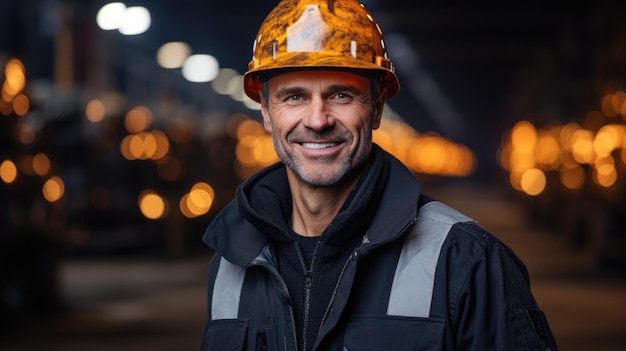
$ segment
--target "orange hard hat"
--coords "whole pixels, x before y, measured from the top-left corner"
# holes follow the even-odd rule
[[[244,76],[244,91],[253,101],[260,102],[261,74],[284,69],[317,69],[324,68],[381,72],[382,89],[389,98],[398,93],[400,86],[393,65],[388,57],[382,30],[368,10],[356,0],[282,0],[268,15],[259,30],[253,45],[253,57]]]

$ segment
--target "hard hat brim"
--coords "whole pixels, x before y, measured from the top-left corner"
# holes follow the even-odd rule
[[[256,102],[260,102],[260,92],[262,85],[263,77],[268,77],[268,74],[272,76],[289,71],[302,70],[318,70],[322,69],[339,70],[354,72],[363,71],[378,72],[382,72],[382,84],[388,99],[397,94],[400,89],[400,85],[396,75],[390,62],[384,59],[378,59],[379,63],[371,63],[345,56],[331,55],[327,53],[303,52],[296,53],[284,53],[271,62],[260,64],[254,61],[249,64],[250,70],[244,74],[244,90],[247,96]],[[385,67],[387,64],[389,68]]]

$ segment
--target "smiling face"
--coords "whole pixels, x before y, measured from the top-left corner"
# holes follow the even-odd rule
[[[267,96],[262,99],[262,113],[266,130],[272,133],[273,141],[277,154],[288,169],[300,181],[312,187],[333,186],[352,179],[351,175],[365,164],[372,147],[372,130],[379,127],[384,100],[382,96],[373,98],[370,79],[360,75],[343,71],[331,70],[313,70],[311,71],[296,71],[280,74],[270,79],[264,92]]]

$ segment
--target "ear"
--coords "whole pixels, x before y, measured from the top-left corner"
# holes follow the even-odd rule
[[[374,103],[373,108],[372,122],[371,125],[373,130],[379,129],[381,121],[385,103],[386,99],[386,92],[382,92]]]
[[[259,92],[261,107],[261,112],[263,119],[263,124],[264,128],[268,133],[272,133],[271,119],[270,118],[269,111],[269,107],[266,102],[267,100],[263,95],[261,91]]]

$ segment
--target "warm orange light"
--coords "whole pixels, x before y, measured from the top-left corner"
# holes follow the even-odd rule
[[[584,169],[578,164],[574,163],[564,167],[560,171],[560,178],[563,185],[567,188],[573,190],[579,189],[584,184],[586,177]]]
[[[104,104],[101,100],[97,99],[93,99],[87,103],[85,109],[85,113],[86,117],[90,122],[94,123],[98,122],[105,118],[106,113],[106,109]]]
[[[188,205],[189,193],[185,193],[181,198],[179,202],[179,208],[181,212],[185,217],[189,218],[193,218],[197,217],[197,215],[189,209]]]
[[[576,130],[572,136],[572,153],[576,161],[580,163],[593,163],[595,155],[594,148],[593,140],[594,138],[592,132],[585,130]]]
[[[27,113],[28,113],[30,106],[30,102],[27,96],[23,94],[18,94],[20,95],[16,96],[13,102],[13,109],[15,113],[19,116],[23,116]]]
[[[509,174],[509,181],[512,187],[517,190],[519,191],[523,191],[522,184],[521,185],[522,176],[526,170],[524,170],[512,169]]]
[[[602,127],[596,134],[593,142],[594,148],[595,153],[600,157],[608,156],[612,151],[617,149],[623,145],[624,141],[624,128],[621,126],[613,124],[609,124]]]
[[[24,89],[26,81],[25,74],[25,69],[21,61],[17,59],[10,59],[5,68],[5,83],[3,87],[6,93],[15,96],[17,95]]]
[[[211,207],[213,202],[214,196],[214,191],[212,187],[206,183],[198,183],[194,185],[189,193],[188,202],[187,200],[188,206],[196,215],[205,214]]]
[[[123,157],[128,160],[134,160],[138,158],[134,156],[134,155],[131,150],[131,142],[135,135],[129,135],[125,137],[121,140],[120,147],[120,151]]]
[[[584,127],[574,122],[536,131],[536,142],[532,145],[532,126],[527,122],[521,121],[510,131],[510,135],[505,135],[499,149],[498,159],[501,167],[510,172],[509,177],[512,187],[532,195],[542,193],[546,185],[546,177],[543,171],[558,171],[562,187],[576,191],[585,185],[588,171],[592,174],[593,182],[602,187],[611,187],[618,182],[623,184],[622,172],[626,163],[626,123],[608,123],[610,119],[620,114],[626,121],[626,92],[618,91],[601,97],[601,111],[593,110],[584,115]],[[533,157],[525,153],[525,149],[533,150]],[[520,127],[528,128],[523,134]],[[525,148],[518,145],[533,146]]]
[[[156,130],[150,133],[154,140],[155,144],[154,150],[153,148],[150,153],[146,152],[150,159],[155,160],[160,160],[164,158],[169,152],[170,148],[170,144],[168,138],[162,131]]]
[[[259,139],[254,137],[249,137],[248,142],[244,143],[238,143],[235,148],[235,155],[238,162],[244,166],[251,167],[255,165],[254,150],[255,145],[259,142]],[[255,143],[251,142],[254,141]]]
[[[144,131],[151,125],[152,121],[152,112],[146,107],[142,106],[138,106],[128,111],[125,117],[124,122],[126,130],[131,133],[139,133]]]
[[[545,174],[540,170],[535,168],[527,171],[523,173],[520,184],[523,191],[529,195],[534,196],[538,195],[544,191],[546,184],[546,178]]]
[[[380,146],[381,148],[390,153],[393,153],[393,144],[392,139],[389,133],[384,130],[380,129],[376,130],[374,130],[372,136],[373,142]]]
[[[594,168],[593,174],[594,180],[598,185],[605,187],[610,187],[616,183],[617,177],[617,171],[613,165],[607,163]]]
[[[564,149],[570,151],[572,150],[574,136],[576,132],[582,129],[582,127],[575,123],[569,123],[561,128],[559,136],[560,136],[560,142]]]
[[[162,131],[153,131],[151,132],[143,132],[126,136],[120,144],[120,150],[125,159],[132,160],[144,160],[148,159],[157,160],[161,160],[169,154],[170,146],[167,136]]]
[[[50,202],[55,202],[62,198],[64,194],[64,183],[61,178],[57,177],[58,176],[53,176],[44,183],[42,192],[45,199]]]
[[[613,117],[617,116],[618,112],[614,107],[614,95],[612,94],[607,94],[602,98],[601,103],[601,109],[604,114],[609,117]]]
[[[6,183],[8,184],[12,183],[16,180],[18,175],[17,168],[14,162],[8,159],[3,161],[0,165],[0,179]]]
[[[468,176],[474,172],[477,166],[477,158],[473,151],[467,147],[463,146],[459,148],[460,156],[459,162],[456,171],[451,175],[458,176]]]
[[[257,165],[264,167],[272,164],[278,162],[279,158],[274,149],[273,140],[271,136],[267,135],[259,138],[255,148],[252,150],[255,161]]]
[[[50,170],[51,165],[50,160],[46,154],[42,153],[38,153],[33,157],[32,162],[32,167],[35,173],[41,176],[43,176],[47,174]]]
[[[167,204],[165,200],[159,195],[155,192],[151,190],[144,190],[139,196],[138,201],[139,207],[141,212],[146,218],[155,220],[158,219],[163,218],[166,213],[167,208]]]
[[[140,159],[146,159],[151,158],[155,155],[157,148],[157,141],[153,134],[147,132],[143,132],[138,135],[142,141],[142,147]]]
[[[545,132],[539,134],[536,145],[535,152],[535,157],[538,163],[544,168],[552,170],[557,169],[560,164],[560,158],[561,150],[560,146],[556,137],[549,133]]]
[[[410,152],[410,154],[413,161],[412,164],[419,165],[418,167],[422,172],[430,174],[438,174],[445,162],[444,158],[446,154],[441,143],[439,143],[434,137],[424,137],[417,140]]]
[[[130,145],[130,152],[132,156],[132,159],[146,159],[147,157],[144,152],[145,148],[144,147],[144,137],[143,139],[144,134],[138,135],[140,134],[131,135],[129,147]]]
[[[530,153],[534,149],[537,139],[537,132],[534,126],[530,122],[526,121],[519,121],[513,128],[511,135],[511,141],[515,149],[519,150],[521,152],[525,152]]]
[[[179,204],[182,214],[189,218],[197,217],[206,214],[211,209],[215,196],[214,189],[208,184],[203,182],[199,182],[192,187],[189,193],[186,193],[181,199]]]
[[[260,136],[268,134],[260,123],[254,120],[250,119],[244,121],[239,124],[237,128],[236,135],[237,139],[241,141],[241,139],[252,136]]]

